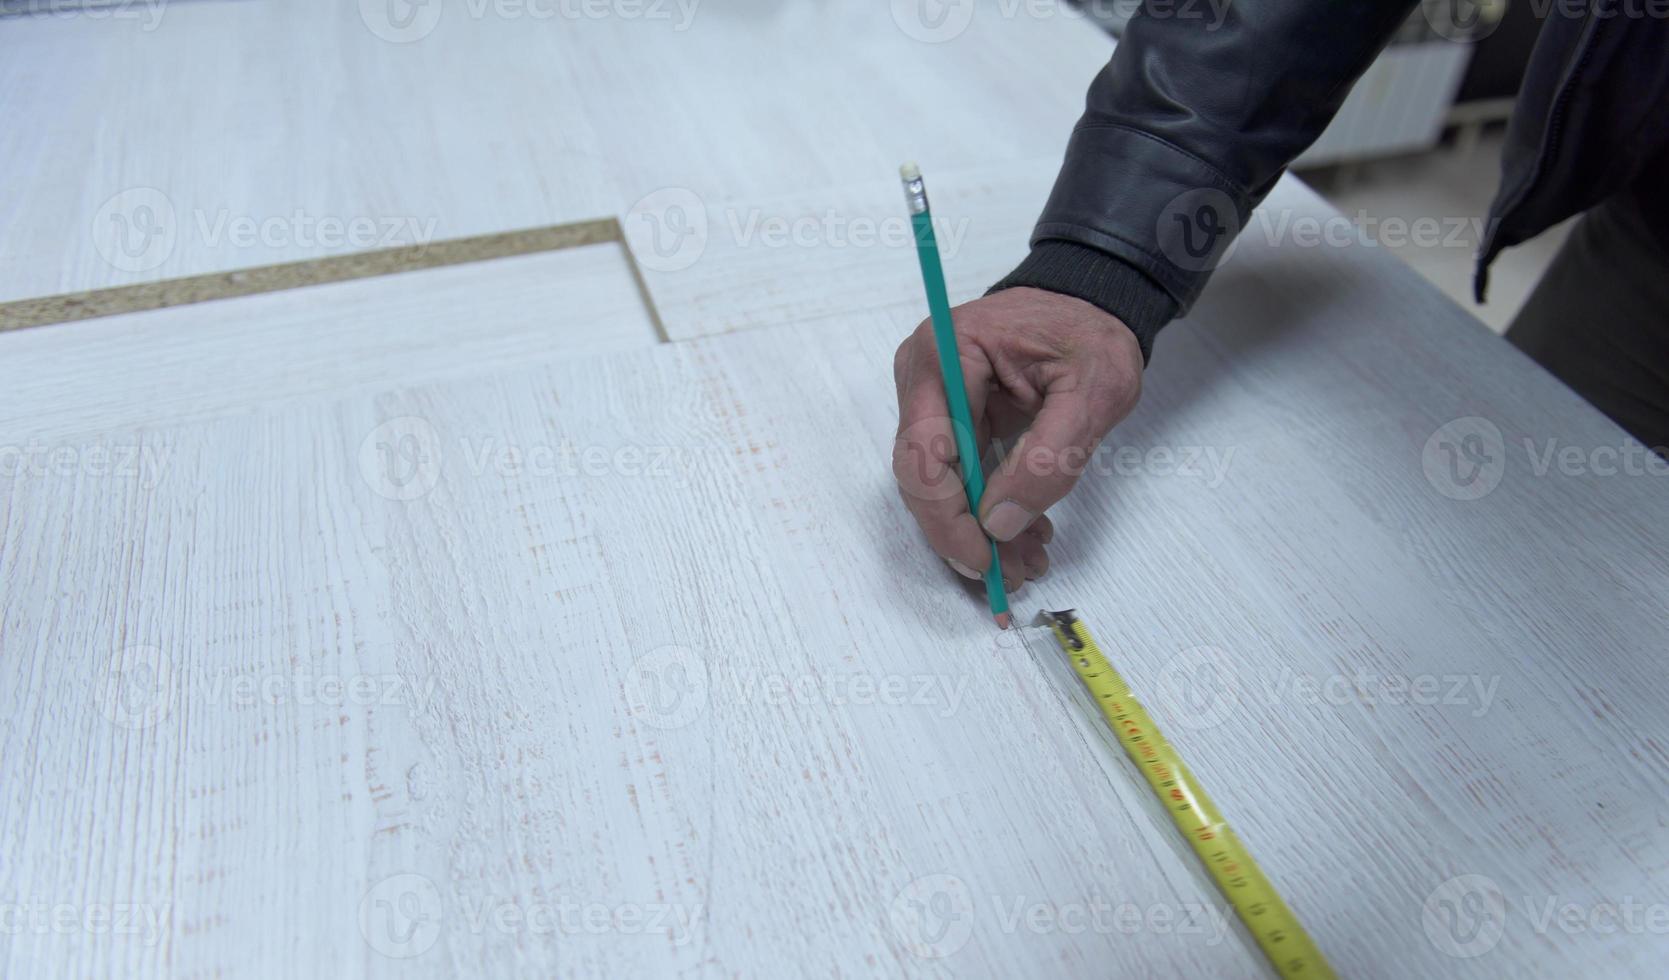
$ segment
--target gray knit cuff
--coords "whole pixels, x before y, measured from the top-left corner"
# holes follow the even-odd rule
[[[1090,303],[1120,319],[1136,336],[1145,362],[1150,359],[1153,340],[1161,328],[1178,314],[1178,304],[1172,297],[1142,272],[1120,260],[1098,250],[1070,242],[1052,239],[1038,242],[1019,266],[989,290],[987,294],[1014,287],[1033,287],[1072,296]]]

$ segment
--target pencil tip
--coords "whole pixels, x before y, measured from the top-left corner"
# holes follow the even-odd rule
[[[1006,630],[1010,628],[1012,620],[1012,615],[1009,611],[995,614],[994,618],[1000,629]]]

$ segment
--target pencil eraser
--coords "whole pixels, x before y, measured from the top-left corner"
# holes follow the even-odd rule
[[[920,178],[921,174],[919,168],[916,163],[912,161],[903,164],[900,168],[900,172],[902,179],[908,181]]]

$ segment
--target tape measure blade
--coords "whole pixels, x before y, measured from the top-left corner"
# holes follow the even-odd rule
[[[1280,976],[1316,978],[1334,977],[1329,964],[1183,761],[1103,653],[1082,621],[1070,612],[1041,614],[1080,681],[1093,697],[1111,733],[1141,773],[1179,831]]]

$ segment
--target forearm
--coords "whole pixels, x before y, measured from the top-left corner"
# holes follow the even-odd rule
[[[1412,0],[1343,5],[1334,0],[1232,0],[1221,21],[1136,15],[1109,64],[1094,80],[1053,191],[1032,238],[1033,254],[996,288],[1028,284],[1086,299],[1126,321],[1148,352],[1152,337],[1170,318],[1188,309],[1204,287],[1221,253],[1294,157],[1319,136],[1357,79],[1412,9]]]

